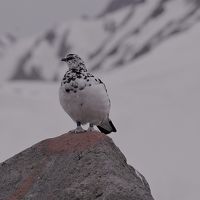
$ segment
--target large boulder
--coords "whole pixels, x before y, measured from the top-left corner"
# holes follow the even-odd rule
[[[153,200],[149,186],[144,177],[132,167],[127,164],[125,156],[121,153],[119,149],[108,136],[98,132],[87,132],[78,134],[71,133],[67,133],[55,138],[44,140],[20,153],[0,164],[0,200],[96,200]]]

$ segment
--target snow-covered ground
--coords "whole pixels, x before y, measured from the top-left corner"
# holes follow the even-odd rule
[[[200,167],[200,161],[199,157],[200,147],[199,143],[200,139],[200,108],[199,104],[200,100],[200,81],[199,77],[200,71],[200,44],[198,43],[200,34],[200,24],[187,32],[171,39],[146,56],[145,58],[109,74],[101,75],[102,80],[106,83],[110,96],[112,104],[111,111],[111,117],[119,132],[110,134],[114,141],[124,153],[129,163],[138,169],[147,179],[150,185],[155,199],[170,200],[189,200],[198,199],[200,195],[200,175],[199,171]],[[4,160],[39,141],[46,138],[57,136],[74,128],[74,124],[61,108],[58,101],[58,91],[59,83],[48,83],[36,82],[38,83],[16,82],[11,83],[3,82],[0,87],[0,161]]]

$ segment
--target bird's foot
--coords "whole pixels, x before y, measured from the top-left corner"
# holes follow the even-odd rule
[[[77,128],[73,130],[70,131],[70,133],[77,133],[75,134],[79,133],[82,133],[87,131],[83,129],[81,125],[81,122],[77,121],[76,124],[77,122]]]
[[[75,133],[76,134],[84,132],[86,132],[86,130],[81,127],[77,127],[77,128],[70,131],[70,133]]]
[[[93,124],[90,124],[88,129],[87,130],[88,132],[92,132],[95,131]]]
[[[89,127],[87,130],[87,132],[91,132],[95,131],[94,127]]]

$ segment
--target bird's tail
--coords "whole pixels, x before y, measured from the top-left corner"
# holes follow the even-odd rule
[[[111,120],[109,118],[105,120],[101,123],[101,124],[97,126],[99,130],[105,134],[108,134],[112,132],[116,132],[117,131]]]

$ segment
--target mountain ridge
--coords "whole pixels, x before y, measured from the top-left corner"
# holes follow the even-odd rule
[[[0,75],[0,80],[39,80],[52,81],[59,80],[63,73],[65,67],[59,60],[67,53],[77,53],[85,60],[90,71],[106,72],[114,70],[127,64],[133,62],[137,59],[150,52],[160,44],[172,37],[190,29],[194,25],[199,22],[200,16],[200,5],[199,1],[178,0],[156,0],[150,1],[137,1],[133,4],[128,3],[112,12],[109,12],[99,17],[87,19],[83,18],[64,23],[53,27],[41,34],[31,38],[27,38],[28,42],[20,40],[0,59],[1,69],[5,71],[4,75]],[[24,43],[26,43],[27,47],[24,47]]]

